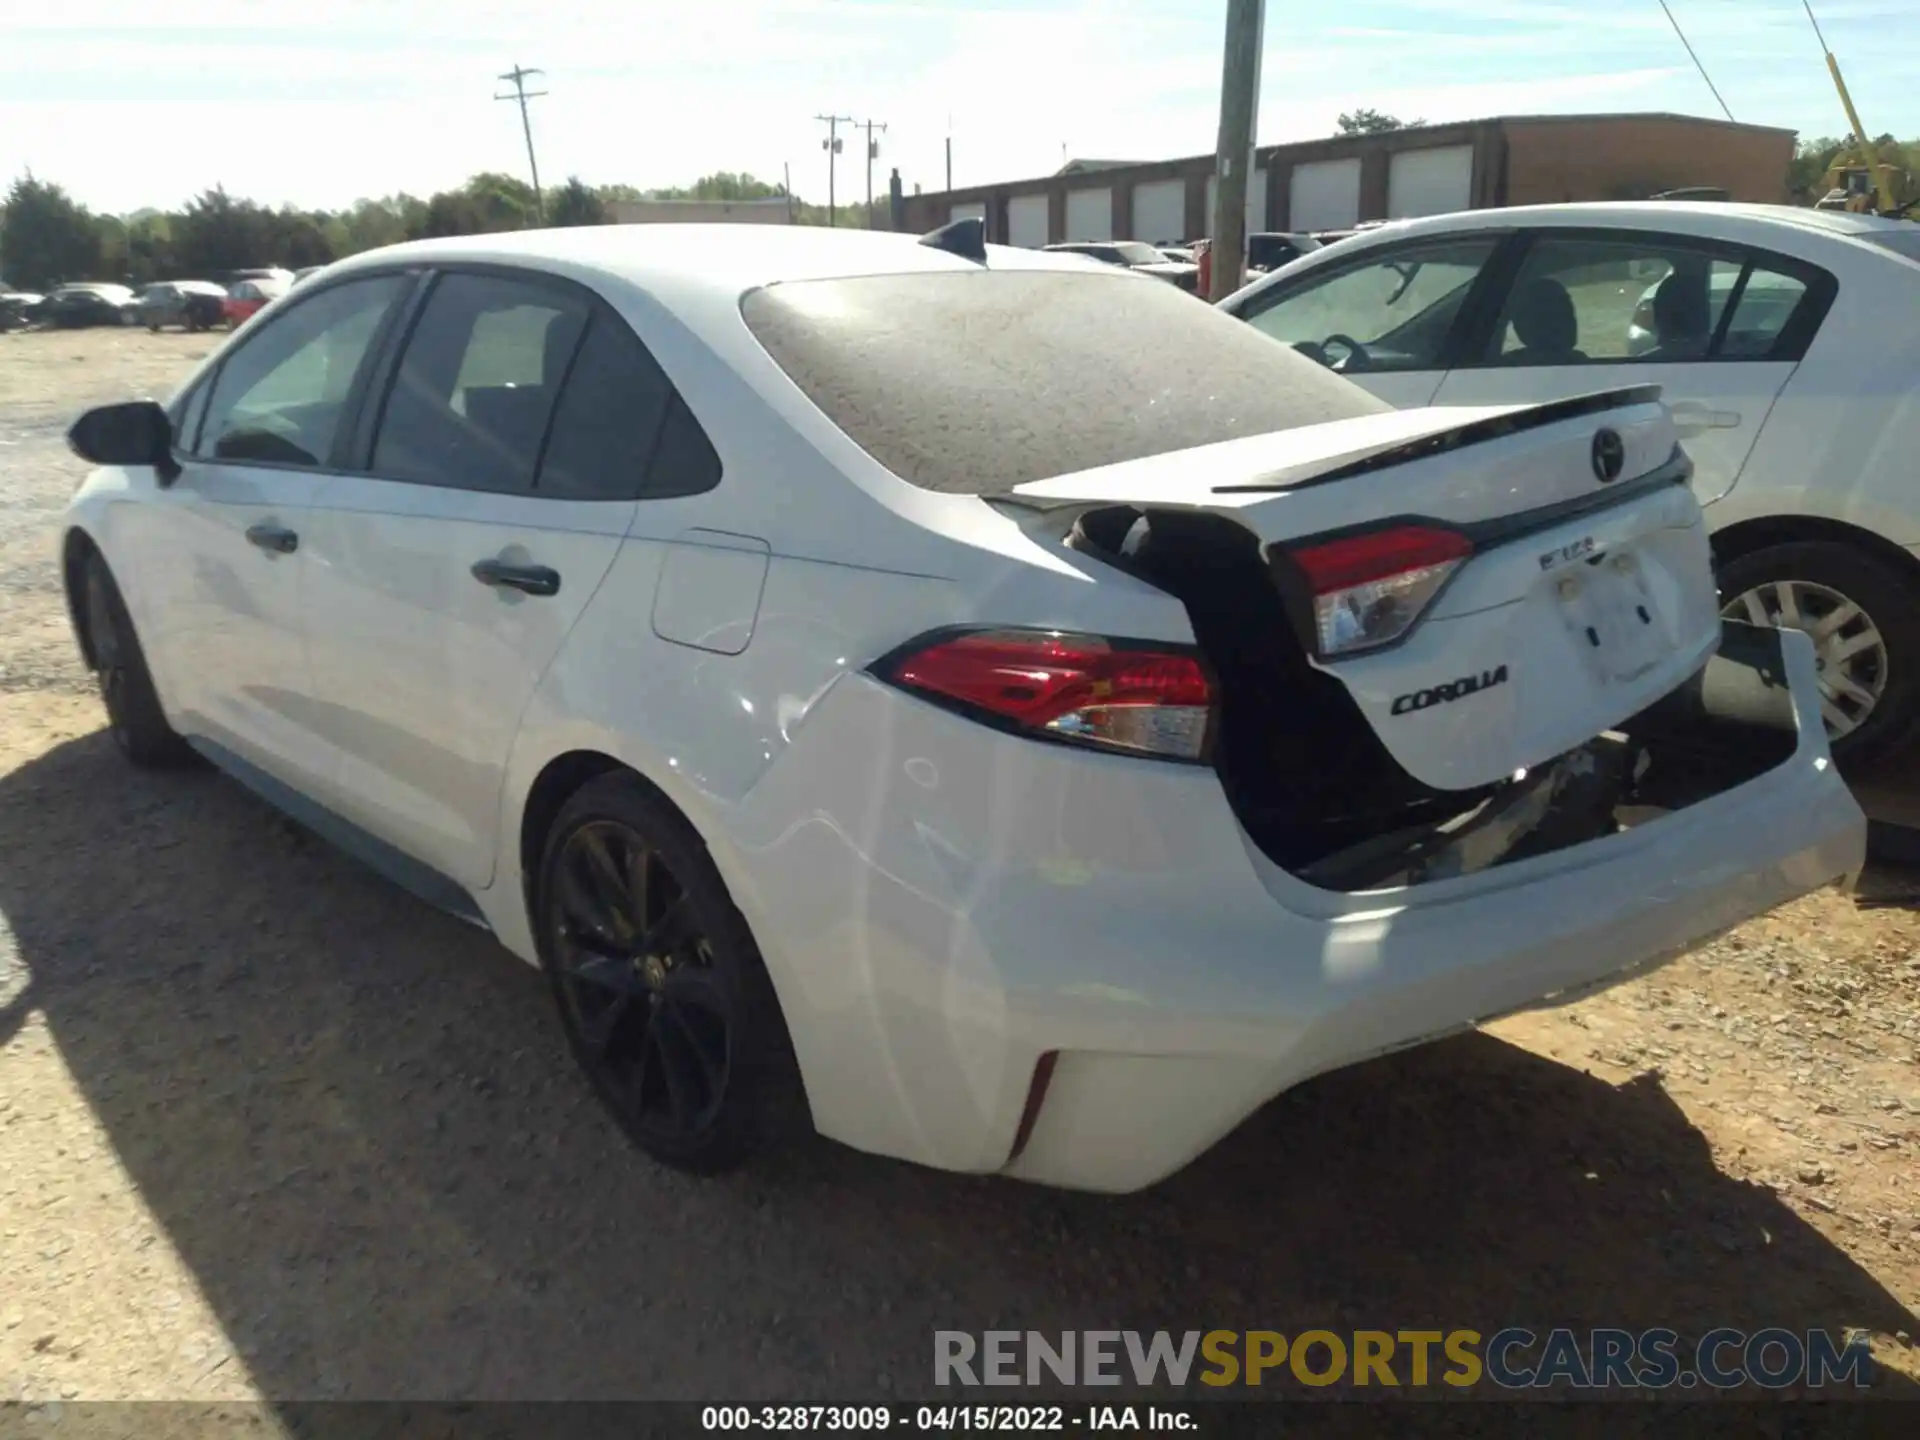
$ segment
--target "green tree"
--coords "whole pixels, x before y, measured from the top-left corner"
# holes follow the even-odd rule
[[[1403,121],[1396,117],[1370,108],[1364,107],[1340,114],[1337,120],[1337,134],[1343,136],[1374,134],[1421,126],[1427,123],[1421,119]]]
[[[540,209],[532,187],[527,183],[500,172],[482,172],[470,177],[464,190],[472,202],[483,231],[492,232],[519,229],[538,223]]]
[[[603,225],[608,219],[606,207],[599,195],[576,176],[571,176],[550,198],[548,206],[548,223],[557,226]]]
[[[7,226],[0,234],[0,271],[14,285],[36,290],[49,288],[63,281],[87,278],[96,272],[100,261],[100,237],[86,208],[73,201],[59,185],[36,180],[30,172],[15,181],[6,197]]]
[[[488,228],[472,195],[464,190],[435,193],[427,202],[417,218],[409,224],[408,235],[413,238],[427,238],[484,233]]]
[[[275,214],[252,201],[235,199],[217,185],[189,202],[179,215],[174,226],[176,260],[194,276],[214,276],[225,271],[283,263],[279,250],[280,235]]]

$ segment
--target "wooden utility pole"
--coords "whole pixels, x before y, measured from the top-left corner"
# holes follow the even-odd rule
[[[822,142],[822,147],[829,153],[829,213],[828,222],[830,226],[837,225],[836,163],[844,145],[836,132],[841,123],[853,124],[851,117],[828,114],[815,116],[815,120],[827,124],[828,135]]]
[[[541,70],[524,68],[516,63],[514,69],[496,78],[513,82],[514,93],[495,95],[495,100],[514,100],[519,104],[536,203],[536,213],[544,220],[544,207],[527,108],[527,100],[545,95],[544,91],[526,91],[525,82],[528,77],[544,74]]]
[[[1211,219],[1210,300],[1219,300],[1240,287],[1244,278],[1247,238],[1247,200],[1254,157],[1264,18],[1264,0],[1228,0],[1216,169],[1217,174],[1215,212]]]
[[[867,228],[872,229],[877,228],[875,224],[873,182],[873,164],[878,155],[878,147],[874,139],[874,131],[886,132],[888,126],[884,123],[869,120],[852,122],[865,131],[866,149],[866,186]]]

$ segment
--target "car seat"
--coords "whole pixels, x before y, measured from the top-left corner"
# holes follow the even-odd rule
[[[1646,361],[1672,361],[1695,360],[1703,357],[1711,339],[1712,321],[1705,274],[1698,272],[1675,271],[1659,284],[1653,298],[1653,325],[1657,345],[1640,358]]]
[[[1521,348],[1501,355],[1502,364],[1558,364],[1584,362],[1588,357],[1578,349],[1579,325],[1576,308],[1566,287],[1560,281],[1544,276],[1522,285],[1509,307],[1508,318]]]

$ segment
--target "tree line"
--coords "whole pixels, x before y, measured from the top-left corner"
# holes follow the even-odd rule
[[[570,226],[606,223],[611,203],[643,199],[747,200],[785,198],[784,188],[745,173],[717,172],[687,186],[644,191],[624,184],[589,186],[575,176],[545,194],[540,205],[530,184],[503,173],[483,171],[459,187],[422,198],[405,193],[362,199],[339,211],[270,207],[213,186],[175,210],[144,209],[124,216],[92,212],[58,185],[26,173],[12,184],[0,209],[0,276],[15,287],[42,291],[60,283],[84,280],[110,281],[135,286],[163,279],[210,278],[238,269],[271,265],[297,269],[409,239],[517,230],[537,225]],[[798,223],[827,224],[827,208],[791,200]],[[866,223],[865,206],[839,206],[834,223],[855,228]]]

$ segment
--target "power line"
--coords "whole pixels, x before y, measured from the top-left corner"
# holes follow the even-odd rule
[[[873,163],[879,152],[873,136],[876,129],[883,133],[888,129],[887,124],[870,120],[852,122],[865,131],[867,227],[874,229],[873,194]]]
[[[815,121],[828,125],[828,137],[822,141],[822,147],[829,153],[829,226],[837,225],[835,176],[837,156],[842,151],[842,143],[837,134],[838,124],[854,124],[852,117],[828,114],[814,116]]]
[[[528,77],[545,74],[543,70],[524,68],[517,63],[512,70],[496,78],[512,82],[515,88],[513,94],[500,94],[495,96],[496,101],[513,100],[519,105],[536,203],[536,211],[544,220],[544,206],[527,107],[527,100],[546,95],[545,91],[526,91],[525,82]]]
[[[1662,9],[1699,73],[1730,122],[1735,118],[1730,109],[1708,75],[1702,63],[1681,28],[1668,5],[1666,0],[1659,0]]]

